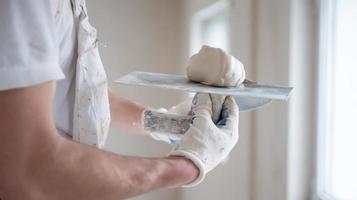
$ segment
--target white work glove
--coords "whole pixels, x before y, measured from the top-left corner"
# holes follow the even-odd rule
[[[145,112],[149,111],[160,113],[168,114],[172,114],[184,116],[191,116],[191,112],[192,98],[189,98],[184,101],[172,107],[168,110],[164,108],[160,108],[156,110],[154,109],[145,109],[142,115],[142,120],[144,120]],[[148,131],[148,132],[152,138],[156,140],[165,142],[173,145],[178,143],[183,135],[181,134],[174,134],[163,132],[165,133],[158,132],[154,132]],[[220,117],[221,113],[222,106],[225,99],[225,96],[219,95],[210,95],[212,104],[212,119],[214,123],[217,123]],[[148,124],[142,122],[143,126],[147,125]],[[146,129],[144,126],[144,130]],[[153,114],[156,115],[158,114]],[[179,127],[174,127],[177,128]]]
[[[161,108],[153,111],[161,113],[170,114],[174,114],[178,115],[185,116],[191,115],[191,110],[192,98],[189,98],[184,101],[172,107],[168,110],[164,108]],[[154,132],[149,132],[150,136],[154,139],[159,141],[163,141],[170,144],[177,144],[181,138],[183,136],[180,134],[173,134]],[[147,111],[152,109],[147,109],[149,110],[144,110],[143,114]],[[141,117],[143,118],[145,116]]]
[[[204,178],[207,173],[213,169],[227,157],[237,142],[239,137],[238,132],[238,118],[239,110],[234,98],[230,96],[226,97],[222,106],[222,110],[220,118],[216,124],[212,120],[212,106],[211,95],[207,94],[197,94],[194,98],[192,107],[193,123],[189,129],[181,139],[180,143],[175,146],[174,150],[169,154],[175,156],[183,156],[191,160],[198,168],[200,172],[198,178],[184,187],[191,187],[200,183]]]

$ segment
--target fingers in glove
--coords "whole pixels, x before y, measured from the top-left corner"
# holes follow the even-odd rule
[[[219,122],[217,123],[217,127],[219,128],[223,128],[235,131],[237,128],[238,130],[239,116],[239,110],[238,106],[235,101],[235,99],[231,96],[227,96],[223,104],[222,109],[221,116]]]
[[[216,123],[218,122],[220,118],[223,105],[223,104],[225,100],[226,96],[211,94],[210,93],[212,104],[212,119],[214,123]]]
[[[198,116],[204,116],[209,118],[210,120],[212,116],[212,104],[210,95],[205,93],[197,93],[193,99],[192,101],[192,105],[191,110],[193,118],[197,117]]]

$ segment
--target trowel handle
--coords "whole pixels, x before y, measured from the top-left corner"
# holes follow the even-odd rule
[[[192,117],[190,116],[185,116],[174,114],[165,113],[161,113],[156,111],[146,110],[143,114],[143,122],[144,130],[150,132],[162,133],[173,134],[184,134],[190,127],[190,125],[192,121]]]

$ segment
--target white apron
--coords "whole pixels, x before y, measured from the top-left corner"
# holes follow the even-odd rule
[[[73,140],[82,143],[96,146],[101,149],[104,146],[108,133],[110,122],[110,114],[107,79],[98,49],[98,41],[96,37],[96,29],[89,24],[85,0],[72,0],[72,6],[75,17],[79,19],[79,24],[77,36],[78,42],[78,56],[76,66],[75,101],[74,108],[73,131]]]

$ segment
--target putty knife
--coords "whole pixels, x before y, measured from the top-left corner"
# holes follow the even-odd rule
[[[282,100],[286,101],[289,97],[290,92],[294,88],[274,85],[263,85],[250,81],[245,81],[241,86],[228,88],[222,87],[215,87],[206,85],[188,80],[184,75],[172,75],[168,74],[134,71],[115,80],[115,83],[123,84],[155,87],[179,90],[190,92],[196,92],[216,94],[228,96],[235,96],[237,104],[238,104],[240,111],[248,111],[256,109],[274,100]],[[184,133],[188,129],[191,122],[191,118],[186,116],[182,116],[164,113],[160,113],[153,111],[149,111],[145,114],[144,119],[145,129],[152,132],[180,134]]]

